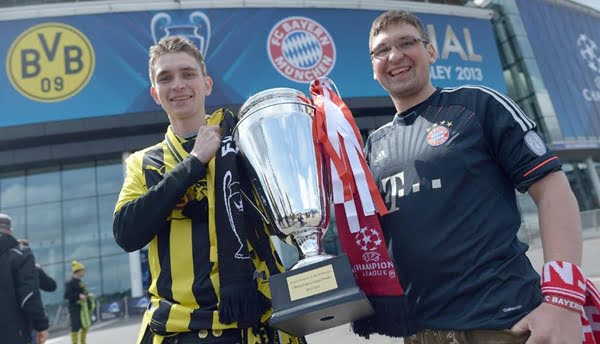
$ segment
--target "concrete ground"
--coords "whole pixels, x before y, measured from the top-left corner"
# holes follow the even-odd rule
[[[86,344],[131,344],[136,342],[139,325],[139,319],[118,319],[92,326],[88,334]],[[359,344],[400,344],[404,342],[400,339],[395,339],[382,336],[372,336],[369,341],[359,337],[350,332],[348,325],[344,325],[306,336],[309,344],[350,344],[354,343]],[[69,334],[51,334],[50,339],[45,343],[50,344],[71,344]]]
[[[126,344],[135,343],[139,327],[140,319],[134,318],[130,319],[120,319],[109,321],[93,326],[88,335],[87,344]],[[400,339],[395,339],[382,336],[372,336],[370,340],[366,340],[356,336],[350,332],[348,325],[344,325],[306,336],[310,344],[399,344],[404,342]],[[583,262],[582,266],[588,277],[592,277],[596,285],[600,287],[600,245],[600,238],[589,238],[584,241],[584,247]],[[534,267],[539,270],[543,264],[543,253],[540,246],[532,246],[528,253],[529,258],[531,259]],[[70,344],[70,337],[64,333],[53,333],[47,343],[50,344]]]

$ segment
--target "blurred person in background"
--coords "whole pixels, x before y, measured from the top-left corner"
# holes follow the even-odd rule
[[[8,215],[0,213],[0,325],[0,338],[2,343],[19,344],[28,344],[32,342],[31,333],[31,326],[36,332],[36,340],[37,344],[44,344],[48,336],[49,322],[44,310],[39,290],[39,279],[33,256],[30,251],[22,251],[17,240],[13,235],[11,219]]]
[[[38,276],[39,280],[39,290],[47,292],[52,292],[57,289],[57,285],[55,280],[51,277],[44,271],[39,263],[35,263],[35,256],[34,261]],[[31,248],[27,239],[18,239],[19,248],[22,252],[27,253],[33,255]],[[29,326],[32,332],[32,344],[37,344],[35,332],[30,322]]]
[[[64,297],[68,302],[68,307],[71,326],[71,338],[72,344],[86,344],[86,339],[87,331],[91,323],[89,302],[91,301],[91,296],[88,292],[82,280],[85,275],[85,266],[81,263],[75,260],[71,261],[72,278],[66,283],[65,288]]]
[[[35,263],[35,266],[38,274],[39,280],[39,289],[46,292],[52,292],[56,290],[57,286],[56,281],[45,272],[42,267],[39,263]],[[19,247],[21,251],[30,253],[33,255],[31,248],[27,239],[18,239]],[[35,262],[35,256],[33,261]]]

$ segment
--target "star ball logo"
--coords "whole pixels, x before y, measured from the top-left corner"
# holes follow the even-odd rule
[[[583,33],[578,36],[577,44],[581,58],[586,62],[586,66],[594,72],[600,74],[600,53],[599,48],[595,41]],[[600,102],[600,76],[596,75],[593,81],[598,89],[592,89],[584,88],[582,92],[584,99],[589,102],[593,101]]]
[[[369,252],[375,251],[383,242],[379,235],[378,231],[373,228],[363,227],[355,235],[356,244],[362,251]]]
[[[577,46],[579,47],[581,56],[584,60],[589,68],[595,72],[600,73],[600,57],[598,53],[598,47],[594,40],[593,40],[584,34],[580,34],[577,40]]]
[[[327,76],[335,66],[336,54],[334,42],[331,36],[324,27],[314,20],[304,17],[295,16],[285,18],[274,25],[268,37],[267,48],[270,61],[279,73],[288,79],[300,83],[309,83],[316,78]]]
[[[91,78],[94,70],[94,51],[90,42],[84,34],[72,26],[60,23],[43,23],[30,28],[18,36],[9,49],[6,66],[9,79],[14,88],[23,95],[33,100],[43,102],[58,102],[69,98],[75,95],[85,87]]]

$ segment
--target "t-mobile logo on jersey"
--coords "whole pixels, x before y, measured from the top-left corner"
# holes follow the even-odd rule
[[[381,181],[380,191],[385,195],[384,200],[388,208],[389,212],[393,212],[399,210],[397,203],[398,198],[403,197],[408,194],[418,192],[422,189],[438,189],[442,187],[441,179],[437,179],[429,180],[425,178],[421,179],[421,183],[415,183],[407,190],[408,185],[405,185],[405,180],[404,171],[389,177],[383,178]]]

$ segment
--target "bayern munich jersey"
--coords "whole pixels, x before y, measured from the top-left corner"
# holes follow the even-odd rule
[[[426,101],[394,117],[392,121],[369,135],[365,149],[368,162],[390,213],[381,218],[382,227],[391,244],[399,276],[409,299],[414,304],[418,323],[421,329],[507,329],[542,302],[538,277],[525,254],[528,246],[516,239],[521,220],[514,189],[525,192],[529,186],[549,173],[561,169],[560,160],[549,151],[535,130],[535,125],[512,100],[489,88],[478,86],[438,89]]]

